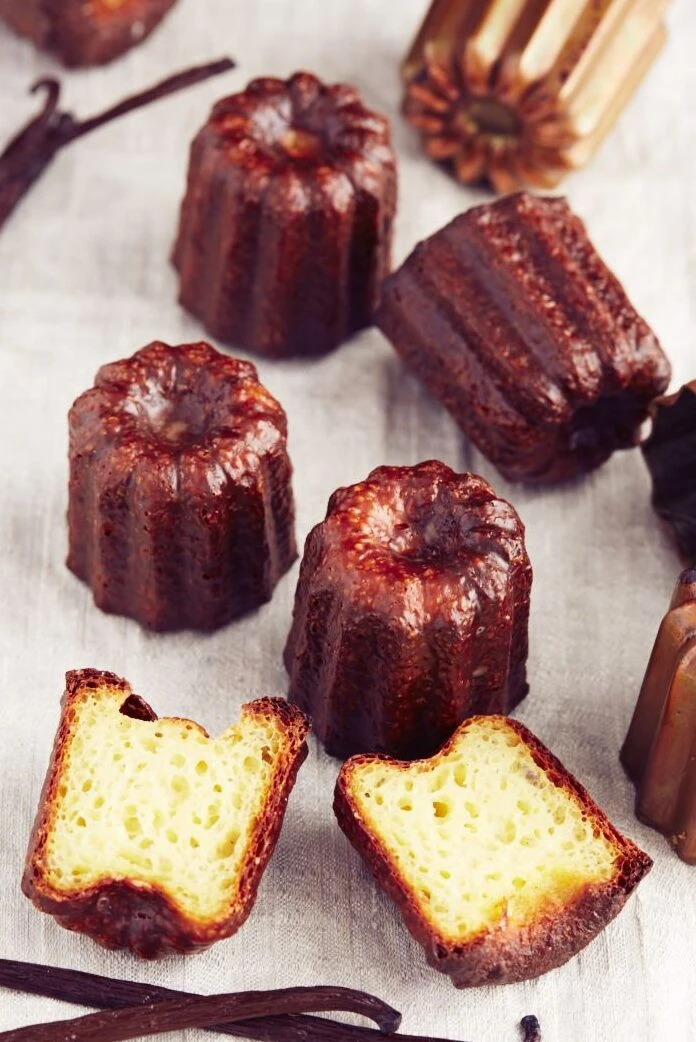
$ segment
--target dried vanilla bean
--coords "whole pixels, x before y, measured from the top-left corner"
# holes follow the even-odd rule
[[[31,87],[32,94],[44,90],[45,98],[41,112],[17,133],[0,155],[0,230],[20,201],[62,148],[98,128],[136,109],[234,68],[236,63],[228,57],[217,61],[192,68],[176,74],[148,89],[124,100],[100,114],[82,121],[59,109],[60,83],[52,78],[41,79]]]
[[[85,1006],[118,1009],[139,1004],[151,1004],[169,999],[198,997],[182,992],[157,986],[109,978],[85,972],[31,963],[0,959],[0,985],[15,990]],[[371,1028],[347,1025],[318,1017],[299,1014],[279,1014],[275,1008],[272,1015],[226,1024],[217,1024],[210,1029],[220,1033],[259,1040],[259,1042],[308,1042],[312,1039],[321,1039],[327,1042],[375,1042],[381,1033]],[[374,1019],[386,1031],[394,1031],[398,1025],[401,1016],[388,1005],[369,995],[359,993],[362,1003],[359,1012]],[[401,1036],[405,1042],[436,1042],[432,1040]],[[336,994],[342,989],[333,989]]]
[[[371,995],[341,987],[300,987],[287,989],[177,998],[157,1001],[105,1012],[92,1013],[78,1018],[18,1028],[0,1033],[1,1042],[121,1042],[143,1036],[194,1027],[211,1027],[219,1023],[243,1020],[274,1014],[332,1011],[348,1012],[367,1016],[375,1020],[382,1032],[393,1032],[399,1026],[400,1014]]]
[[[84,1006],[94,1006],[110,1010],[121,1009],[141,1004],[153,1011],[155,1004],[172,999],[188,999],[202,997],[158,986],[127,981],[69,969],[0,958],[0,986],[26,993]],[[207,1024],[206,1029],[213,1032],[266,1042],[378,1042],[385,1032],[397,1031],[401,1015],[376,998],[359,992],[361,998],[375,1004],[370,1014],[363,1005],[360,1012],[377,1020],[378,1011],[387,1018],[382,1024],[382,1031],[362,1026],[346,1024],[321,1017],[299,1013],[279,1012],[277,1005],[271,1014],[225,1023]],[[19,1029],[25,1032],[23,1036],[12,1032],[0,1034],[0,1040],[58,1042],[66,1037],[65,1033],[39,1036],[40,1027],[63,1030],[67,1021],[58,1024]],[[520,1024],[524,1042],[541,1042],[539,1023],[535,1016],[526,1016]],[[399,1034],[394,1042],[446,1042],[437,1038]],[[105,1042],[107,1036],[97,1035],[101,1042]],[[344,989],[332,989],[337,993]]]

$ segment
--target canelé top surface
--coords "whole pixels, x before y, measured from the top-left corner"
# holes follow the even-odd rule
[[[323,179],[333,170],[366,187],[373,181],[376,186],[384,165],[395,167],[388,121],[365,107],[356,89],[346,84],[326,85],[310,73],[299,72],[286,81],[271,76],[253,80],[244,92],[223,99],[214,108],[204,132],[216,138],[222,155],[232,164],[260,174],[278,174],[284,171],[294,174],[294,191],[300,191],[300,176],[307,174]]]
[[[110,467],[116,467],[124,474],[139,462],[171,470],[171,480],[176,483],[176,465],[205,464],[210,491],[214,493],[216,482],[256,469],[258,458],[281,446],[288,428],[282,407],[259,382],[254,365],[222,354],[204,342],[173,347],[156,341],[127,359],[103,366],[98,372],[94,387],[82,394],[71,408],[70,425],[72,452],[108,454]]]
[[[473,474],[458,474],[436,460],[410,467],[379,467],[360,484],[337,490],[330,499],[326,520],[311,533],[321,547],[322,573],[327,580],[339,574],[342,585],[363,608],[396,612],[404,622],[419,625],[433,617],[465,619],[474,615],[480,600],[505,600],[513,568],[530,568],[524,545],[524,528],[512,505],[497,497],[487,481]]]

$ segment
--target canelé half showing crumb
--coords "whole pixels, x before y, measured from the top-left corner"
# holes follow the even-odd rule
[[[466,720],[436,756],[409,764],[379,756],[357,756],[344,763],[336,786],[335,809],[339,823],[387,893],[396,901],[413,936],[424,946],[430,965],[448,974],[457,987],[518,981],[534,977],[562,964],[586,945],[618,913],[632,889],[651,866],[651,859],[617,831],[579,783],[525,727],[500,715]]]
[[[69,673],[60,724],[27,857],[22,889],[38,908],[55,916],[64,927],[86,933],[107,947],[128,948],[146,958],[172,951],[188,952],[233,934],[249,915],[263,871],[275,845],[297,771],[306,754],[307,721],[298,710],[279,699],[262,699],[242,707],[241,720],[218,738],[210,738],[199,725],[187,719],[159,718],[119,677],[91,669]]]

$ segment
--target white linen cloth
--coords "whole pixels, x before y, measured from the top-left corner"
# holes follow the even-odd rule
[[[485,194],[459,187],[421,155],[415,136],[400,118],[398,63],[426,8],[426,0],[183,0],[151,40],[106,69],[62,74],[65,104],[84,116],[186,65],[231,52],[239,70],[125,119],[66,150],[29,195],[0,235],[0,956],[39,961],[202,992],[331,983],[370,989],[403,1011],[403,1030],[478,1042],[514,1042],[522,1015],[537,1013],[547,1042],[688,1042],[696,1037],[696,871],[679,862],[662,837],[634,820],[632,791],[617,758],[660,618],[680,566],[649,505],[649,479],[639,451],[618,454],[598,472],[571,487],[538,491],[507,485],[480,454],[465,446],[452,420],[409,377],[382,336],[372,329],[320,362],[259,363],[261,377],[288,410],[300,540],[323,515],[332,489],[362,479],[373,466],[439,458],[456,468],[479,471],[516,505],[526,523],[535,575],[531,619],[530,694],[517,713],[583,782],[614,821],[655,858],[655,867],[619,917],[590,947],[563,968],[528,984],[460,992],[426,965],[422,953],[335,824],[330,804],[337,766],[313,743],[290,803],[281,838],[249,920],[235,937],[198,956],[148,964],[100,949],[36,911],[18,890],[23,858],[58,717],[65,670],[89,665],[127,677],[161,715],[189,715],[215,733],[225,728],[245,700],[287,688],[281,657],[293,599],[297,566],[260,613],[211,635],[149,636],[133,622],[99,613],[87,589],[66,570],[67,408],[102,363],[127,355],[156,337],[174,343],[200,338],[204,331],[176,305],[177,281],[168,260],[184,183],[189,142],[215,100],[260,74],[288,75],[299,68],[359,86],[369,104],[390,114],[401,165],[395,258]],[[670,11],[670,43],[595,161],[563,186],[602,254],[659,335],[674,364],[674,387],[695,376],[696,170],[696,6],[683,2]],[[36,77],[58,71],[51,60],[0,28],[0,142],[36,110],[25,90]],[[0,1029],[78,1013],[74,1007],[0,992]],[[206,1037],[193,1031],[167,1037],[191,1040]]]

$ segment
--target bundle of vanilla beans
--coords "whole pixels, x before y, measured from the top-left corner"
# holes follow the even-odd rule
[[[21,1027],[0,1033],[0,1042],[113,1042],[189,1028],[203,1028],[217,1033],[266,1042],[377,1042],[381,1036],[396,1034],[401,1022],[400,1013],[372,995],[351,989],[335,987],[306,987],[267,991],[255,991],[203,996],[66,969],[9,960],[0,960],[0,986],[87,1007],[96,1007],[102,1011],[73,1019]],[[310,1014],[330,1011],[361,1015],[373,1021],[378,1029],[342,1023]],[[522,1042],[542,1042],[537,1017],[525,1016],[521,1022]],[[420,1036],[398,1035],[394,1042],[442,1042],[436,1039]]]

